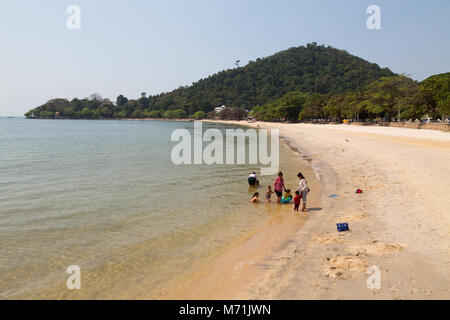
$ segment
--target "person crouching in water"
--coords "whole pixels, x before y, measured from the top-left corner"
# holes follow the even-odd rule
[[[298,173],[298,175],[297,175],[300,180],[299,184],[299,188],[298,190],[301,195],[303,202],[303,206],[301,211],[305,211],[306,210],[306,206],[307,196],[310,190],[306,181],[306,180],[302,174],[303,173]]]
[[[258,192],[254,193],[254,194],[251,200],[249,201],[252,203],[258,203],[259,201],[259,193]]]
[[[255,172],[253,172],[248,178],[248,182],[250,186],[257,186],[259,185],[259,181],[258,180]]]
[[[288,202],[290,202],[292,199],[291,190],[289,189],[287,190],[285,190],[285,194],[283,198],[281,199]]]

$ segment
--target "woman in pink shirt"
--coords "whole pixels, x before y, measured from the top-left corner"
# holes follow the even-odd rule
[[[277,202],[279,203],[281,202],[282,194],[283,190],[286,190],[284,183],[283,177],[283,173],[281,172],[279,172],[278,176],[274,182],[274,190],[277,196]]]

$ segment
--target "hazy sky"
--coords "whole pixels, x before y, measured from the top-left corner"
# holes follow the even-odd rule
[[[243,66],[250,60],[267,56],[282,50],[312,42],[337,47],[399,73],[405,73],[420,81],[431,75],[450,71],[450,0],[419,1],[409,0],[275,0],[176,0],[146,1],[132,0],[124,1],[102,0],[44,0],[40,1],[2,0],[0,4],[0,115],[20,115],[54,97],[83,98],[95,92],[114,100],[120,93],[135,99],[142,92],[155,94],[186,85],[224,69],[232,68],[238,58]],[[381,8],[381,30],[368,30],[366,8],[374,3]],[[81,8],[81,30],[69,30],[65,24],[69,15],[65,12],[72,3]]]

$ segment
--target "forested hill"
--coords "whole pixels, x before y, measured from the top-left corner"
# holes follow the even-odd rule
[[[314,93],[340,93],[359,89],[382,77],[395,75],[388,69],[382,69],[376,64],[371,63],[344,51],[329,47],[307,44],[309,45],[289,49],[278,53],[269,57],[252,61],[245,67],[224,71],[201,80],[177,94],[185,95],[194,101],[203,102],[210,102],[215,106],[222,104],[243,107],[249,109],[257,105],[261,105],[281,97],[288,92],[299,91],[309,94]]]
[[[102,99],[97,95],[88,99],[75,99],[71,101],[64,99],[57,99],[51,100],[45,104],[28,112],[25,116],[46,117],[52,117],[56,116],[68,118],[124,118],[129,117],[136,118],[164,116],[169,111],[168,116],[179,117],[193,116],[197,111],[207,112],[223,105],[251,109],[255,106],[266,104],[280,98],[288,92],[297,91],[307,94],[318,93],[322,94],[350,92],[363,88],[379,78],[393,76],[393,72],[386,68],[382,69],[377,65],[350,54],[345,51],[312,43],[307,45],[289,49],[265,58],[252,61],[245,66],[220,72],[205,79],[200,80],[191,86],[179,88],[171,92],[147,97],[144,92],[141,97],[133,100],[120,95],[114,103],[106,99]]]

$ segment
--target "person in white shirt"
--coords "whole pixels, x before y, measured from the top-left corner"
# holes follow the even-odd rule
[[[297,175],[300,180],[299,184],[299,188],[298,190],[302,197],[303,203],[302,210],[300,211],[304,211],[306,210],[306,206],[307,196],[310,190],[308,186],[307,182],[302,173],[298,173],[298,175]]]
[[[248,179],[248,182],[250,186],[255,186],[259,184],[259,180],[258,182],[256,174],[254,171],[252,174],[251,173]]]

